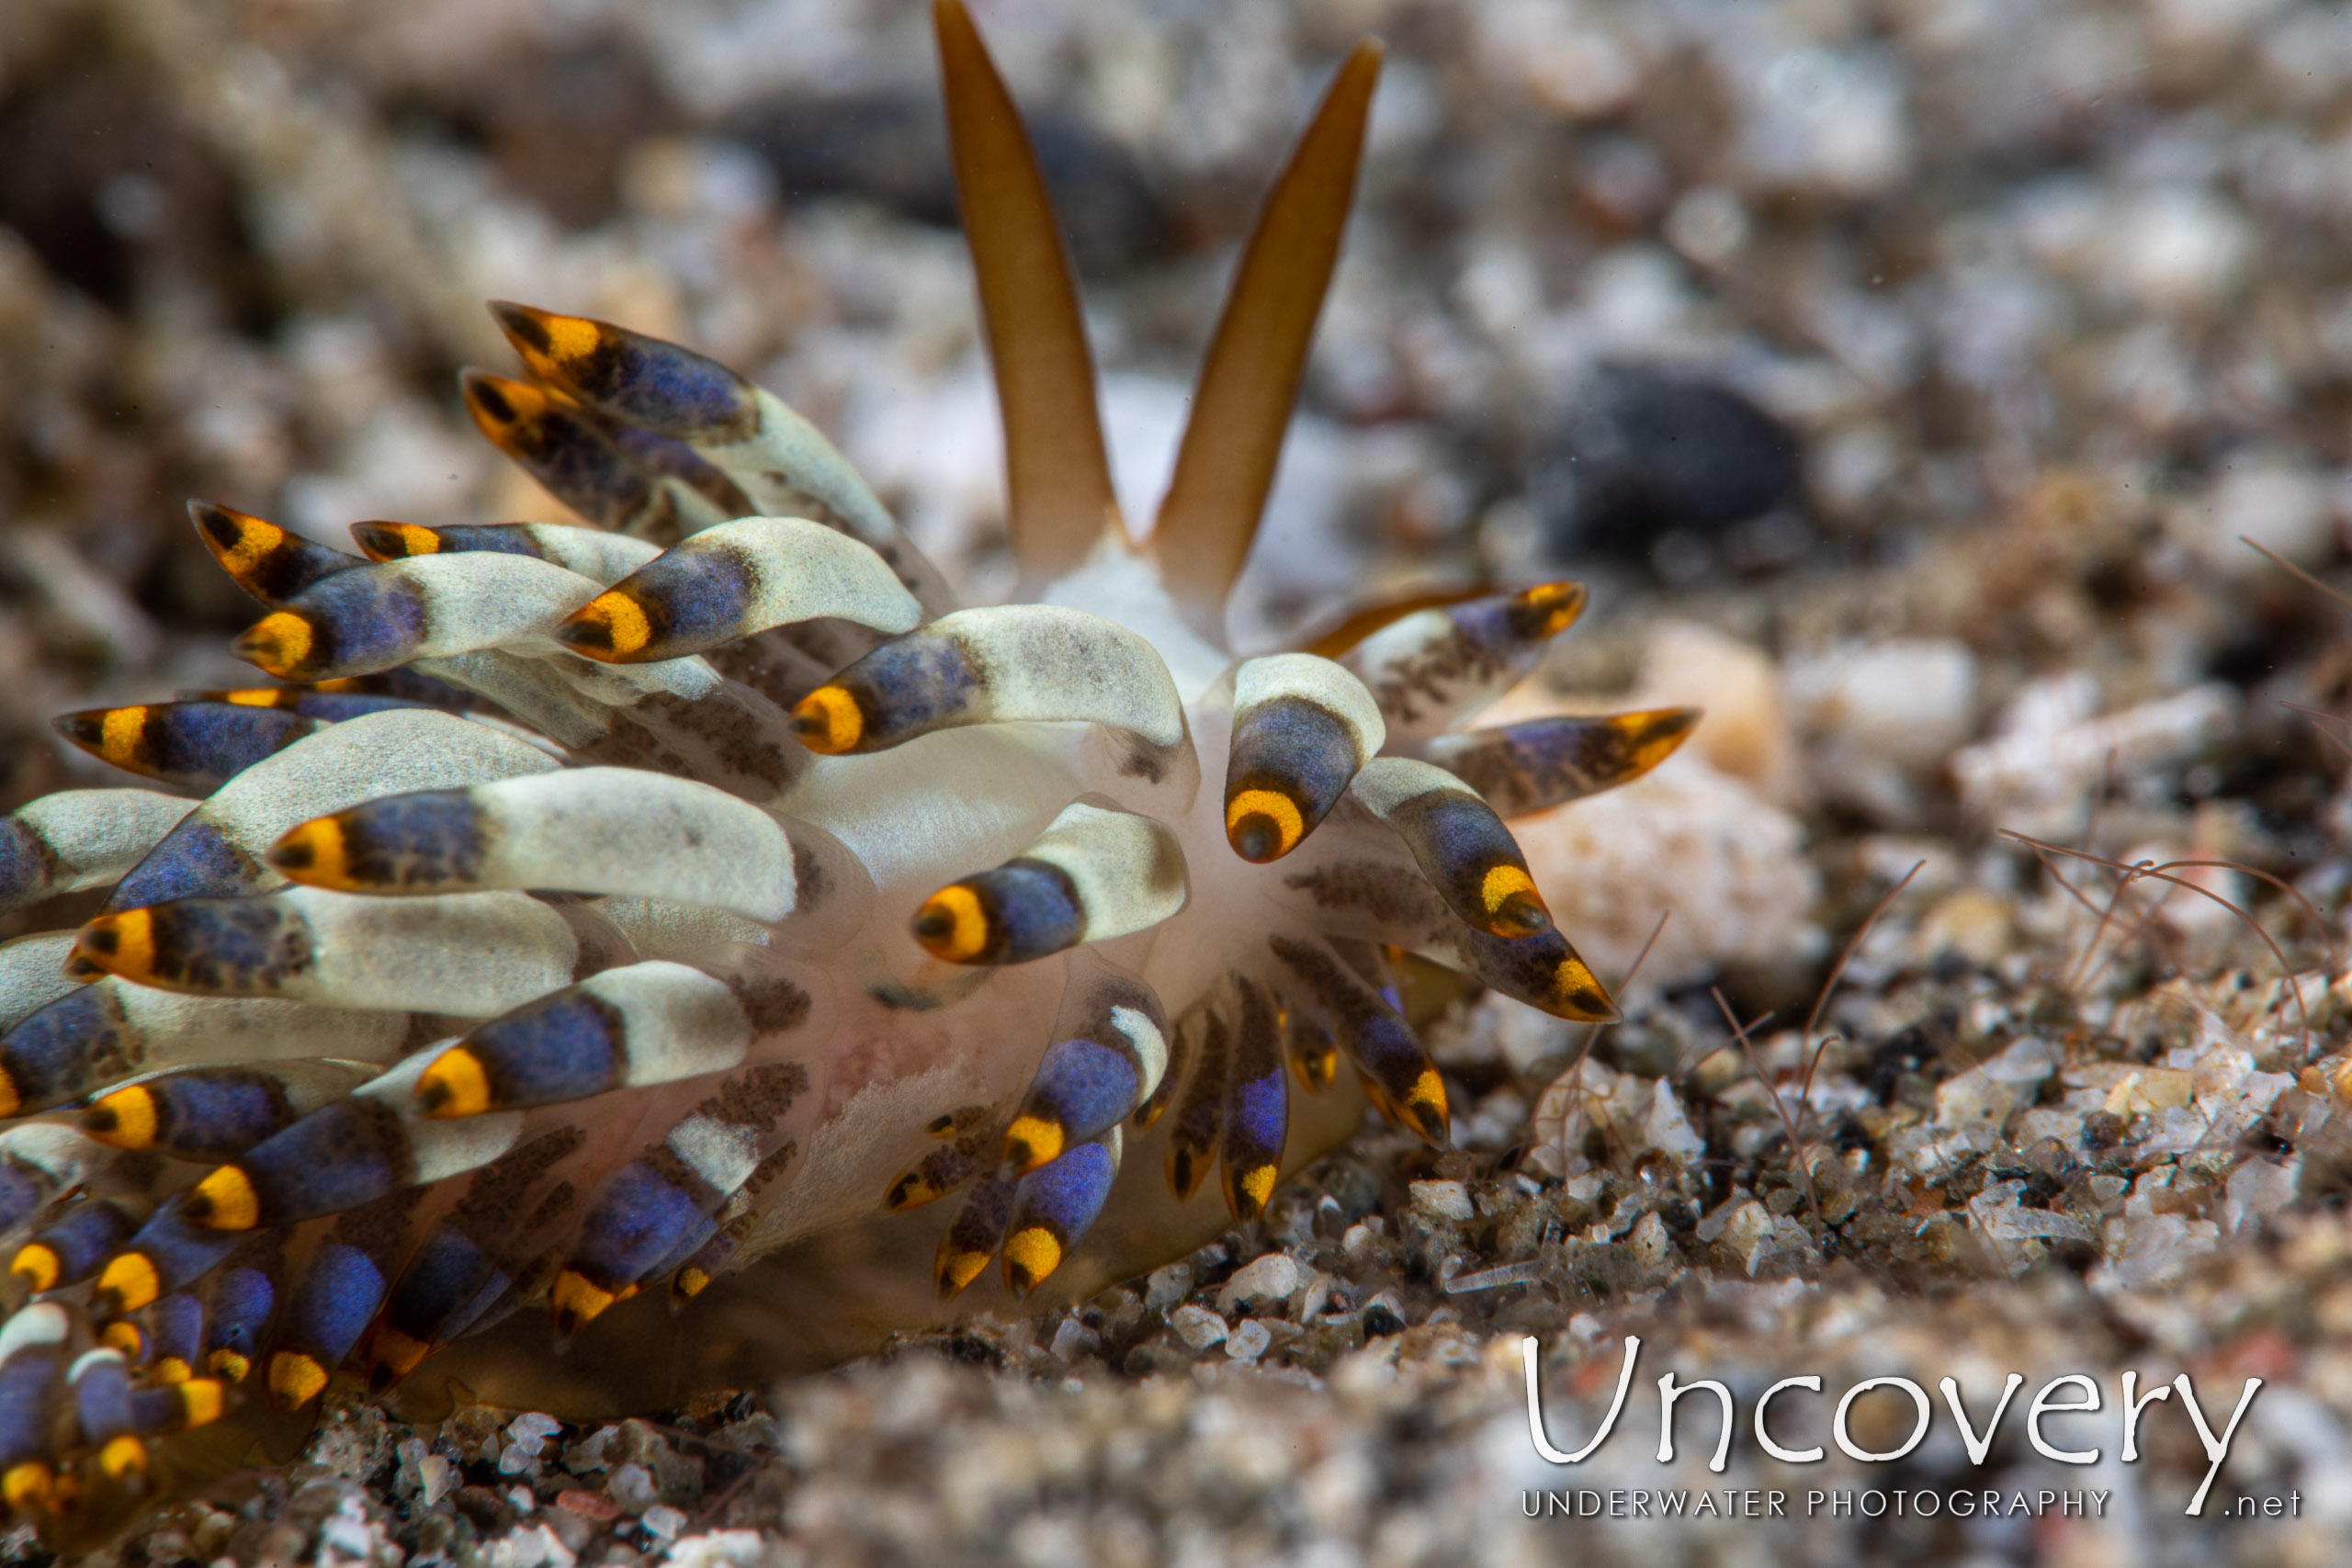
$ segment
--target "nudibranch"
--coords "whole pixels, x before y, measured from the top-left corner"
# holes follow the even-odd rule
[[[190,508],[220,565],[266,609],[235,649],[280,683],[68,716],[67,739],[155,786],[52,793],[0,819],[0,909],[110,886],[95,919],[0,946],[0,1242],[18,1307],[0,1328],[0,1484],[8,1508],[58,1532],[122,1515],[198,1445],[170,1433],[309,1406],[335,1376],[569,1412],[639,1407],[869,1348],[891,1329],[1080,1298],[1260,1215],[1280,1179],[1351,1133],[1365,1104],[1436,1145],[1448,1140],[1446,1089],[1402,1010],[1397,965],[1430,960],[1563,1019],[1607,1020],[1614,1005],[1553,920],[1504,820],[1611,786],[1656,765],[1697,717],[1680,709],[1466,728],[1579,613],[1582,590],[1565,581],[1359,617],[1339,646],[1235,660],[1221,622],[1267,494],[1349,207],[1380,53],[1368,40],[1343,62],[1245,247],[1156,525],[1132,537],[1113,498],[1082,320],[1055,220],[1014,106],[958,4],[935,11],[955,164],[1003,421],[1019,603],[964,608],[842,456],[773,395],[695,353],[600,321],[494,304],[525,375],[466,374],[463,396],[484,434],[584,521],[432,527],[367,521],[347,555],[219,504]]]

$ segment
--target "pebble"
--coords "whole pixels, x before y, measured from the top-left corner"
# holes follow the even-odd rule
[[[1234,1327],[1224,1342],[1226,1354],[1232,1359],[1248,1362],[1257,1361],[1272,1345],[1272,1332],[1264,1323],[1254,1318],[1246,1320]]]
[[[1976,657],[1965,644],[1952,638],[1895,638],[1873,643],[1844,645],[1810,657],[1792,658],[1782,664],[1783,685],[1796,727],[1833,750],[1827,773],[1843,764],[1883,761],[1908,771],[1938,768],[1971,734],[1977,679]]]
[[[619,1517],[620,1510],[611,1499],[601,1495],[576,1488],[568,1488],[560,1492],[555,1500],[557,1508],[592,1519],[608,1521]]]
[[[1170,1264],[1153,1271],[1147,1279],[1144,1301],[1147,1309],[1164,1313],[1182,1301],[1190,1292],[1193,1276],[1191,1262],[1185,1260]]]
[[[633,1463],[625,1463],[613,1470],[608,1484],[609,1495],[622,1510],[634,1514],[641,1514],[654,1504],[658,1496],[651,1473],[646,1467]]]
[[[1295,1260],[1284,1253],[1271,1253],[1237,1270],[1219,1292],[1216,1303],[1218,1313],[1230,1314],[1238,1305],[1287,1299],[1298,1290],[1305,1276]]]
[[[650,1534],[666,1540],[675,1538],[687,1523],[686,1516],[680,1510],[667,1505],[656,1505],[646,1509],[640,1517],[640,1522]]]
[[[1410,1183],[1411,1197],[1415,1207],[1444,1220],[1464,1224],[1474,1218],[1475,1212],[1468,1188],[1459,1180],[1420,1180]]]
[[[1644,985],[1663,989],[1689,984],[1735,963],[1768,968],[1809,963],[1828,943],[1811,918],[1820,889],[1819,874],[1804,854],[1804,828],[1795,817],[1698,757],[1677,755],[1630,785],[1512,823],[1532,874],[1562,930],[1573,932],[1581,955],[1606,977],[1623,976],[1647,947],[1641,975]]]
[[[1532,468],[1530,497],[1546,525],[1554,558],[1567,563],[1600,555],[1658,561],[1661,546],[1706,554],[1727,529],[1782,506],[1795,495],[1801,470],[1801,449],[1795,434],[1749,400],[1725,387],[1647,367],[1609,367],[1567,398],[1570,412]],[[1682,243],[1726,259],[1745,236],[1745,216],[1728,192],[1703,214],[1692,209],[1695,193],[1674,209]]]
[[[2178,509],[2177,524],[2202,561],[2233,577],[2277,570],[2247,540],[2301,566],[2324,563],[2335,545],[2336,533],[2335,487],[2329,475],[2310,464],[2279,453],[2257,453],[2233,458],[2200,500],[2186,502]]]
[[[763,1562],[766,1548],[759,1530],[735,1529],[699,1533],[675,1540],[662,1558],[666,1568],[754,1568]]]
[[[1196,1350],[1205,1350],[1227,1339],[1228,1330],[1225,1320],[1216,1313],[1199,1305],[1188,1304],[1177,1308],[1170,1316],[1170,1326],[1188,1346]]]
[[[512,1442],[536,1455],[546,1439],[561,1431],[562,1424],[558,1418],[544,1413],[526,1413],[515,1417],[505,1428]]]

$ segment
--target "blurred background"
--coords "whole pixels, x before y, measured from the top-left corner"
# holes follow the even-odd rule
[[[1226,279],[1265,186],[1340,55],[1366,29],[1388,43],[1357,207],[1261,545],[1231,618],[1238,648],[1261,650],[1406,590],[1584,577],[1595,607],[1514,712],[1695,701],[1711,714],[1688,752],[1642,784],[1522,832],[1561,923],[1612,980],[1674,910],[1642,975],[1662,1004],[1610,1039],[1597,1060],[1668,1081],[1724,1035],[1708,982],[1747,1011],[1802,1007],[1865,909],[1923,862],[1860,954],[1834,1056],[1864,1107],[1920,1099],[2017,1036],[1969,999],[2058,974],[2121,998],[2170,976],[2314,963],[2339,940],[2351,811],[2329,714],[2352,711],[2352,654],[2336,604],[2277,563],[2352,581],[2352,18],[2342,5],[2257,0],[973,0],[1055,187],[1087,299],[1118,484],[1131,518],[1150,517]],[[473,433],[456,395],[459,367],[513,367],[481,303],[492,296],[611,319],[693,345],[765,381],[833,436],[975,601],[1009,593],[996,420],[941,135],[927,7],[917,0],[0,0],[0,808],[63,785],[122,782],[50,735],[54,712],[253,679],[224,649],[254,611],[202,553],[181,508],[200,495],[345,547],[355,519],[438,524],[568,516]],[[2352,1388],[2352,1280],[2279,1337],[2304,1424],[2245,1475],[2340,1479]],[[2067,841],[2122,861],[2231,859],[2182,873],[2255,919],[2188,897],[2157,902],[2101,960],[2075,900],[1997,827]],[[1454,1060],[1466,1149],[1512,1148],[1565,1036],[1531,1017],[1482,1014]],[[2093,1252],[2148,1315],[2198,1256],[2294,1197],[2291,1179],[2260,1210],[2166,1197]],[[2202,1297],[2173,1348],[2224,1356],[2237,1309]],[[2148,1113],[2109,1078],[2049,1136],[2086,1159],[2085,1107]],[[2302,1169],[2303,1196],[2341,1191],[2349,1144]],[[2154,1539],[2143,1520],[2075,1556],[2122,1562]],[[2332,1231],[2295,1269],[2345,1273],[2347,1242]],[[2342,1544],[2318,1523],[2289,1541],[2316,1562]],[[1783,1029],[1758,1070],[1793,1066],[1804,1043]],[[1982,1551],[2065,1553],[2012,1532]],[[1509,1431],[1510,1355],[1490,1370]]]

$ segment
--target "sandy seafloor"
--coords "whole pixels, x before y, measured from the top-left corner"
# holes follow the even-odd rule
[[[1174,6],[1004,0],[977,9],[1017,95],[1054,121],[1126,510],[1148,518],[1224,277],[1279,150],[1357,32],[1389,42],[1361,199],[1235,637],[1250,650],[1410,586],[1583,577],[1595,607],[1511,711],[1698,702],[1711,716],[1686,751],[1637,786],[1522,826],[1561,924],[1614,982],[1668,913],[1618,1025],[1597,1039],[1503,1001],[1464,1000],[1436,1028],[1458,1139],[1443,1155],[1377,1128],[1281,1191],[1266,1221],[1070,1313],[903,1343],[836,1371],[612,1426],[479,1408],[413,1428],[343,1393],[303,1457],[164,1513],[93,1562],[751,1563],[2324,1562],[2352,1560],[2352,1092],[2344,962],[2352,612],[2245,545],[2352,585],[2352,13],[2293,0],[1190,0]],[[0,805],[107,777],[48,734],[50,714],[239,680],[224,645],[250,611],[189,536],[179,501],[207,495],[334,542],[355,517],[437,523],[566,515],[466,427],[453,370],[509,363],[479,300],[502,296],[627,321],[751,370],[830,431],[976,600],[1009,592],[994,422],[965,259],[944,209],[925,7],[895,0],[8,0],[0,40]],[[1774,1403],[1778,1441],[1826,1444],[1836,1397],[1869,1377],[1909,1377],[1934,1402],[1928,1437],[1898,1461],[1770,1459],[1748,1423],[1765,1388],[1810,1374],[1825,1388]],[[1555,1440],[1577,1448],[1606,1411],[1630,1334],[1643,1357],[1617,1431],[1582,1465],[1547,1463],[1529,1438],[1521,1345],[1538,1336]],[[2183,1514],[2209,1465],[2179,1394],[2149,1407],[2124,1461],[2121,1376],[2146,1391],[2185,1372],[2215,1428],[2260,1377],[2200,1517]],[[1657,1461],[1657,1376],[1723,1382],[1740,1426],[1718,1473],[1713,1393],[1683,1403],[1676,1461]],[[1851,1407],[1857,1449],[1901,1448],[1914,1412],[1899,1388]],[[2026,1380],[1980,1461],[1937,1387],[1955,1378],[1980,1426],[2010,1371]],[[2026,1406],[2069,1373],[2097,1388],[2098,1412],[2049,1420],[2031,1441]],[[1806,1031],[1831,963],[1913,866]],[[0,937],[81,919],[62,903],[0,921]],[[8,1563],[47,1559],[24,1531],[0,1538]],[[1710,987],[1757,1032],[1733,1043]]]

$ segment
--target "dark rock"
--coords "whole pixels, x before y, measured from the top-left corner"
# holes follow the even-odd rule
[[[942,109],[928,85],[920,89],[883,89],[824,97],[767,100],[730,116],[720,130],[757,152],[769,164],[788,203],[837,195],[864,197],[917,222],[956,228],[958,219]],[[1079,267],[1085,272],[1116,272],[1150,259],[1168,248],[1168,225],[1159,199],[1127,148],[1081,119],[1049,108],[1023,106],[1023,115],[1038,161]]]
[[[607,220],[619,209],[619,172],[629,149],[648,137],[677,130],[685,123],[642,53],[609,39],[589,38],[558,47],[507,51],[442,78],[409,83],[386,98],[386,117],[412,135],[455,143],[491,159],[504,184],[567,228],[584,229]]]
[[[1529,491],[1554,556],[1564,559],[1604,556],[1647,561],[1669,579],[1692,576],[1719,556],[1731,565],[1768,565],[1803,545],[1801,529],[1753,527],[1794,502],[1800,479],[1801,446],[1795,434],[1742,396],[1714,384],[1639,367],[1608,367],[1600,371],[1543,442],[1529,472]]]
[[[236,192],[220,161],[173,110],[167,85],[96,40],[65,46],[29,71],[17,62],[13,90],[0,103],[0,223],[17,231],[52,275],[112,309],[126,310],[152,276],[162,271],[217,292],[231,321],[254,331],[266,326],[266,287],[238,220]]]

